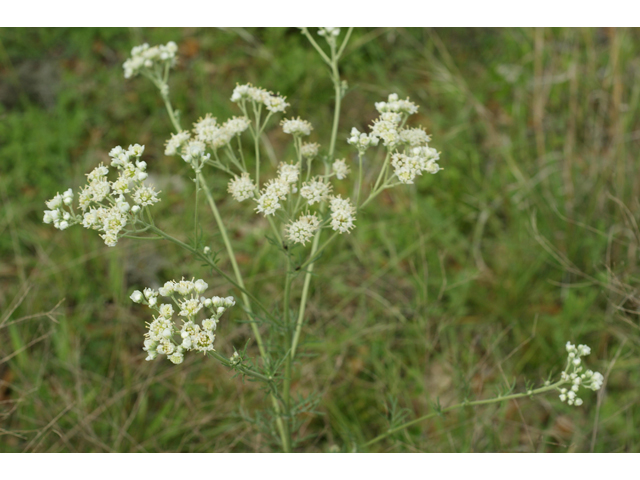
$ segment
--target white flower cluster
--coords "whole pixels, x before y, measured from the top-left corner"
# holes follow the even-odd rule
[[[407,184],[412,184],[416,176],[426,172],[433,174],[437,173],[441,169],[437,163],[439,156],[438,152],[434,149],[429,147],[415,147],[409,151],[409,156],[405,153],[393,153],[391,163],[400,182]]]
[[[298,181],[300,173],[300,164],[289,164],[281,162],[278,168],[279,174],[279,178],[288,184],[292,185],[292,192],[294,193],[298,190],[294,186]]]
[[[136,221],[143,207],[153,205],[159,201],[158,194],[153,187],[143,183],[147,177],[146,162],[139,160],[145,147],[137,144],[131,146],[126,150],[119,146],[112,149],[109,154],[112,159],[111,163],[120,173],[115,181],[108,181],[109,168],[101,164],[87,175],[87,185],[79,192],[79,206],[84,214],[76,215],[72,208],[73,194],[70,188],[63,195],[59,194],[45,204],[51,209],[45,211],[44,223],[54,223],[55,228],[64,229],[71,225],[81,223],[84,227],[102,232],[101,237],[108,246],[115,246],[122,231],[127,225]]]
[[[581,357],[587,356],[591,353],[591,349],[586,345],[576,346],[567,341],[566,348],[568,355],[568,361],[567,368],[561,374],[561,380],[572,384],[571,389],[561,388],[559,397],[562,402],[566,402],[570,405],[579,406],[583,404],[583,400],[576,396],[581,386],[597,392],[602,386],[605,377],[600,373],[587,370],[584,373],[581,365],[582,361]]]
[[[332,165],[332,170],[338,180],[342,180],[347,177],[350,172],[350,168],[346,163],[346,159],[339,159],[334,161]]]
[[[347,141],[349,144],[353,145],[362,153],[372,146],[377,146],[379,142],[379,138],[372,134],[368,134],[359,132],[357,128],[353,127],[350,136]]]
[[[189,164],[196,168],[199,168],[203,162],[210,159],[210,154],[205,153],[206,151],[206,144],[202,141],[196,138],[197,139],[191,139],[183,146],[181,154],[182,159]]]
[[[318,229],[320,225],[320,221],[315,214],[309,214],[305,215],[301,215],[297,221],[292,222],[285,227],[285,232],[288,239],[295,243],[300,243],[303,245],[313,237],[313,235]]]
[[[320,36],[332,37],[336,37],[338,36],[340,32],[340,28],[338,27],[319,27],[318,34]]]
[[[307,159],[311,159],[315,158],[318,154],[320,145],[316,143],[303,143],[300,149],[300,153],[302,157]]]
[[[307,200],[309,205],[322,202],[328,199],[332,190],[332,186],[319,177],[315,177],[309,182],[304,182],[300,191],[300,195]]]
[[[286,101],[286,97],[275,95],[271,92],[259,87],[255,87],[249,83],[245,85],[237,85],[234,90],[231,97],[231,102],[240,103],[248,100],[256,104],[263,104],[271,113],[284,112],[289,105]]]
[[[235,176],[228,184],[228,191],[236,201],[241,202],[247,199],[254,197],[254,192],[256,187],[251,179],[250,174],[245,172],[246,173],[242,173],[240,177]]]
[[[186,144],[190,140],[191,136],[190,132],[186,131],[182,131],[176,134],[172,134],[170,139],[165,143],[165,152],[164,152],[166,156],[173,156],[177,155]]]
[[[125,78],[130,78],[139,74],[144,70],[151,70],[157,67],[161,68],[167,65],[171,67],[175,65],[176,61],[176,55],[178,48],[175,42],[170,41],[165,45],[160,45],[151,47],[146,43],[142,45],[134,47],[131,52],[131,58],[127,59],[123,65],[124,73]]]
[[[210,154],[205,153],[207,146],[215,151],[229,144],[233,137],[242,133],[250,127],[250,121],[245,117],[234,117],[219,125],[216,118],[210,114],[206,114],[204,118],[199,119],[194,125],[193,132],[193,139],[190,132],[186,131],[182,131],[176,134],[172,134],[170,139],[165,143],[165,155],[170,156],[176,155],[180,153],[183,160],[197,168],[205,161],[210,159]]]
[[[74,195],[72,189],[69,189],[62,194],[58,194],[52,199],[46,202],[46,206],[52,210],[44,210],[44,223],[48,224],[53,223],[55,228],[62,230],[66,229],[69,225],[69,221],[73,219],[75,216],[72,209],[72,204]]]
[[[439,153],[427,144],[432,138],[421,128],[403,128],[408,116],[417,113],[418,107],[408,99],[400,100],[397,94],[390,94],[387,102],[377,102],[375,106],[380,115],[373,123],[369,134],[359,132],[356,128],[352,129],[351,134],[347,141],[356,147],[361,155],[370,147],[378,145],[380,139],[392,155],[392,164],[395,175],[401,183],[412,184],[417,176],[425,172],[435,174],[441,169],[437,162],[439,158]]]
[[[279,176],[266,182],[257,201],[256,211],[265,215],[274,215],[276,211],[282,207],[280,200],[285,200],[288,194],[297,192],[297,183],[299,179],[300,171],[300,164],[289,164],[282,162],[278,168]]]
[[[256,210],[258,213],[262,213],[266,216],[270,215],[274,215],[277,210],[283,206],[278,202],[281,200],[285,200],[290,191],[290,186],[288,182],[280,176],[275,179],[269,180],[261,192],[261,196],[258,198]]]
[[[297,118],[293,119],[286,119],[282,120],[281,124],[284,132],[296,136],[309,136],[313,127],[308,121]]]
[[[166,355],[169,360],[175,364],[183,363],[185,352],[190,351],[208,352],[214,350],[215,332],[220,318],[226,310],[235,305],[233,297],[220,298],[216,296],[209,298],[200,295],[208,288],[207,283],[200,279],[191,281],[183,279],[179,282],[173,281],[166,282],[158,291],[146,287],[142,292],[135,290],[130,297],[133,302],[145,304],[157,312],[158,316],[149,323],[143,350],[148,353],[147,361],[155,359],[159,354]],[[159,303],[158,296],[169,297],[179,310],[177,315],[181,317],[183,323],[180,329],[174,322],[173,317],[175,309],[171,303]],[[205,311],[205,318],[198,325],[197,318],[200,311]],[[176,337],[180,337],[181,341],[176,341]]]
[[[406,100],[400,100],[398,94],[390,94],[387,102],[376,102],[375,107],[381,114],[389,112],[406,114],[407,115],[411,115],[417,113],[418,109],[418,106],[407,98]]]
[[[333,230],[342,233],[349,233],[354,227],[356,208],[351,203],[350,199],[342,199],[340,195],[339,196],[330,198],[331,222],[331,226]]]

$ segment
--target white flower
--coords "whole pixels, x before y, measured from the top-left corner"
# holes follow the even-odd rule
[[[193,293],[202,293],[208,286],[204,280],[183,280],[179,281],[168,281],[157,291],[150,288],[145,288],[143,293],[137,292],[149,300],[149,306],[158,311],[160,315],[149,324],[143,350],[149,353],[147,360],[153,360],[159,354],[166,355],[169,360],[176,364],[183,363],[185,352],[195,350],[203,352],[213,350],[214,334],[220,316],[235,303],[232,297],[222,298],[214,296],[216,306],[212,299],[196,298]],[[185,317],[182,327],[179,331],[172,319],[174,311],[172,304],[162,304],[158,307],[153,306],[157,303],[158,294],[174,297],[180,308],[179,316]],[[215,312],[213,317],[205,318],[200,325],[196,324],[196,316],[206,306],[213,307]],[[178,334],[182,339],[181,344],[177,345],[172,338]],[[184,297],[176,300],[175,296]]]
[[[131,295],[130,297],[133,302],[135,303],[139,303],[142,301],[143,297],[143,295],[141,291],[135,290]]]
[[[179,293],[180,295],[185,296],[193,292],[195,288],[195,284],[191,281],[182,279],[181,281],[174,284],[174,288],[175,292]]]
[[[148,299],[148,300],[154,297],[157,297],[158,293],[153,289],[149,288],[145,288],[143,291],[144,296]]]
[[[224,123],[223,127],[227,132],[231,136],[239,135],[246,130],[250,125],[250,121],[245,117],[234,117],[228,120]]]
[[[591,379],[592,383],[590,388],[595,391],[599,390],[602,386],[604,381],[604,378],[602,374],[598,372],[594,372]]]
[[[186,143],[190,140],[191,136],[190,132],[186,131],[182,131],[176,134],[172,134],[170,139],[166,142],[165,147],[165,152],[164,152],[166,156],[173,156],[177,155],[180,150],[184,147]]]
[[[174,310],[172,305],[170,304],[161,304],[158,310],[161,316],[165,317],[166,318],[170,318],[173,316]]]
[[[173,363],[177,365],[182,363],[184,359],[184,355],[181,351],[176,351],[176,352],[168,356],[168,359]]]
[[[312,214],[313,215],[301,215],[297,221],[291,223],[285,227],[285,232],[288,239],[295,243],[300,243],[303,245],[312,238],[315,231],[319,228],[320,222],[316,215]]]
[[[354,227],[356,209],[351,203],[349,199],[343,199],[339,196],[337,197],[332,197],[330,201],[331,219],[331,226],[333,230],[342,233],[349,233]]]
[[[284,112],[286,107],[290,105],[286,102],[286,98],[279,95],[275,95],[262,88],[256,87],[250,84],[244,85],[237,85],[234,90],[231,97],[231,102],[240,102],[249,100],[255,103],[259,103],[264,105],[271,113]]]
[[[255,210],[259,213],[263,213],[265,216],[270,215],[274,215],[277,210],[281,207],[278,196],[274,194],[263,193],[257,201],[258,204]]]
[[[579,345],[577,348],[577,353],[581,356],[588,356],[591,352],[591,350],[589,346],[585,345]]]
[[[284,132],[296,136],[308,136],[313,128],[311,124],[307,121],[303,120],[298,117],[294,119],[286,119],[281,122],[282,127]]]
[[[211,318],[210,318],[203,320],[202,325],[203,329],[206,330],[211,331],[215,331],[217,327],[217,320],[215,317]]]
[[[166,339],[171,338],[174,333],[175,327],[171,320],[161,316],[156,318],[149,326],[149,330],[147,334],[148,338],[156,342],[159,342]]]
[[[240,177],[236,177],[229,182],[228,187],[228,191],[236,201],[241,202],[249,198],[253,198],[254,196],[255,186],[248,173],[244,172]]]
[[[167,65],[171,67],[175,65],[176,61],[177,45],[173,42],[169,42],[165,45],[162,45],[150,47],[147,43],[134,47],[131,52],[131,58],[127,59],[123,65],[124,73],[125,78],[130,78],[137,75],[143,70],[147,70],[152,71],[154,67],[158,65],[162,66]]]
[[[300,168],[300,164],[289,164],[281,162],[278,168],[279,179],[283,182],[288,184],[292,184],[297,182],[299,178]]]
[[[371,126],[372,134],[377,137],[383,140],[383,144],[392,149],[400,140],[400,136],[397,129],[398,125],[395,121],[380,118],[373,121],[375,123]]]
[[[175,287],[175,283],[173,281],[169,281],[164,284],[164,286],[158,289],[158,293],[161,295],[166,297],[171,295],[174,291]]]
[[[303,143],[300,149],[301,157],[309,159],[315,158],[318,154],[319,148],[319,144],[315,143]]]
[[[203,352],[214,350],[213,344],[215,339],[215,335],[209,330],[201,330],[195,337],[193,348],[198,351]]]
[[[250,89],[255,88],[250,84],[245,85],[237,85],[234,90],[230,99],[233,102],[240,102],[238,101],[249,99],[250,97],[249,93]]]
[[[349,167],[346,163],[345,159],[337,159],[332,165],[332,171],[336,174],[336,178],[339,180],[345,179],[350,171]]]
[[[160,340],[160,344],[156,347],[156,352],[159,354],[167,355],[171,355],[176,349],[176,345],[168,339],[162,339],[164,340]]]
[[[426,145],[430,140],[430,138],[422,128],[412,128],[410,129],[404,129],[400,131],[400,140],[404,143],[410,146],[417,146]]]
[[[145,206],[152,205],[160,200],[159,199],[155,190],[153,186],[141,186],[136,189],[133,195],[133,201],[137,204],[141,206]]]
[[[143,154],[145,147],[141,145],[137,144],[133,144],[135,145],[130,145],[128,149],[127,148],[127,153],[129,157],[134,157],[138,158]]]
[[[332,37],[336,37],[338,36],[340,32],[340,28],[338,27],[320,27],[318,31],[318,35],[321,36]]]
[[[417,113],[418,109],[417,105],[416,105],[407,98],[406,100],[399,100],[398,95],[396,94],[390,94],[388,98],[388,102],[379,102],[375,103],[376,109],[381,113],[391,112],[398,113],[403,113],[409,115]]]
[[[196,139],[189,140],[183,147],[181,156],[184,161],[188,163],[200,162],[204,158],[208,158],[205,154],[206,145],[204,141],[200,137],[196,137]]]
[[[195,298],[190,298],[179,303],[181,309],[179,313],[180,316],[188,317],[192,317],[196,315],[203,307],[203,305],[199,299]]]
[[[263,102],[267,109],[273,113],[284,112],[289,105],[285,100],[287,97],[283,97],[274,95],[269,95]]]
[[[231,366],[232,365],[238,365],[242,360],[240,356],[237,351],[235,351],[230,359]]]
[[[287,194],[289,194],[290,190],[289,182],[288,183],[279,177],[268,181],[263,191],[265,194],[275,196],[282,200],[286,199]]]
[[[193,129],[196,139],[197,139],[203,142],[207,142],[211,132],[219,128],[217,124],[217,119],[209,113],[207,113],[204,118],[200,118],[198,121],[193,124],[194,128]]]
[[[303,183],[303,185],[300,191],[300,195],[304,198],[308,200],[309,205],[321,202],[327,199],[331,193],[332,187],[331,185],[318,178],[314,178],[312,181]]]
[[[194,287],[197,293],[203,293],[208,288],[208,284],[201,279],[199,279],[194,282]]]
[[[375,135],[363,133],[359,132],[357,128],[353,127],[351,131],[350,136],[347,141],[350,144],[355,146],[360,152],[364,152],[368,148],[371,146],[378,146],[379,140]]]

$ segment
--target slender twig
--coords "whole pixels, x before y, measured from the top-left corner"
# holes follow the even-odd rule
[[[362,446],[366,447],[378,442],[395,433],[434,417],[448,412],[468,406],[484,405],[522,398],[544,393],[557,389],[566,382],[561,380],[551,385],[545,386],[528,392],[501,396],[489,399],[472,401],[466,401],[428,414],[388,430],[382,434],[367,442]]]

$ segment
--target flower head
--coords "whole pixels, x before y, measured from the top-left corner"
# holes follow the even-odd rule
[[[346,164],[346,159],[339,159],[334,161],[332,165],[332,170],[335,174],[338,180],[342,180],[347,177],[347,176],[350,171],[350,167]]]
[[[148,164],[140,159],[145,147],[136,143],[125,150],[120,146],[115,147],[108,153],[112,160],[111,165],[118,173],[116,180],[109,180],[110,167],[100,164],[87,175],[87,184],[81,188],[78,197],[80,213],[75,213],[72,207],[74,195],[71,189],[55,196],[45,203],[48,209],[44,211],[43,221],[61,230],[79,223],[86,228],[99,231],[106,245],[115,247],[126,226],[139,220],[138,214],[140,207],[154,204],[159,201],[158,195],[154,188],[143,183],[148,176],[146,169]]]
[[[356,209],[351,203],[349,199],[342,199],[340,196],[330,198],[331,222],[331,229],[340,233],[349,233],[354,227]]]
[[[319,144],[315,143],[303,143],[300,149],[300,153],[302,157],[307,159],[311,159],[315,158],[318,154],[319,148]]]
[[[298,117],[294,119],[286,119],[281,122],[282,127],[284,132],[296,136],[308,136],[313,128],[311,124],[307,121],[303,120]]]
[[[316,215],[312,214],[313,215],[303,215],[299,217],[299,219],[291,223],[285,227],[285,232],[288,239],[295,243],[300,243],[303,245],[312,238],[315,231],[319,228],[320,222]]]
[[[178,49],[175,42],[170,41],[165,45],[161,45],[150,47],[147,43],[134,47],[131,52],[131,58],[127,59],[123,65],[124,73],[125,78],[130,78],[137,75],[145,70],[151,71],[157,65],[173,67],[176,62],[176,54]]]
[[[579,406],[583,404],[583,400],[577,396],[581,386],[596,391],[602,387],[604,380],[603,374],[589,370],[583,372],[582,362],[581,357],[587,356],[591,353],[591,349],[586,345],[582,345],[576,346],[568,341],[565,346],[568,357],[566,369],[561,374],[561,382],[566,383],[571,383],[570,391],[565,388],[560,389],[560,393],[559,397],[562,402],[566,402],[570,405]]]
[[[372,134],[368,134],[359,132],[357,128],[353,127],[351,131],[350,136],[347,141],[349,144],[354,145],[360,152],[364,152],[367,149],[372,146],[377,146],[379,142],[379,138]]]
[[[239,177],[235,176],[228,184],[228,191],[236,201],[241,202],[247,199],[254,197],[255,186],[253,182],[250,177],[250,174],[245,172]]]
[[[208,288],[208,284],[202,279],[195,280],[187,280],[183,279],[179,281],[168,281],[157,291],[146,287],[143,292],[134,291],[130,298],[137,303],[144,302],[157,314],[148,325],[148,330],[145,337],[143,350],[148,353],[147,360],[153,360],[159,355],[164,355],[174,364],[183,363],[185,352],[192,351],[206,352],[214,350],[215,331],[220,318],[224,312],[235,304],[233,297],[222,298],[218,297],[207,298],[203,297],[198,298],[193,294],[201,294]],[[180,307],[179,316],[184,317],[181,328],[177,327],[173,320],[174,308],[170,303],[157,305],[158,294],[165,296],[172,296]],[[201,311],[206,311],[205,317],[199,325],[197,318]]]

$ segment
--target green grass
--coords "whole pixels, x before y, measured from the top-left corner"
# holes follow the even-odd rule
[[[466,398],[490,396],[514,381],[521,391],[527,379],[539,383],[562,367],[566,340],[593,347],[587,365],[609,375],[601,403],[590,393],[580,409],[562,404],[554,395],[454,412],[403,431],[372,447],[372,451],[536,451],[639,451],[640,347],[638,277],[640,161],[637,155],[640,103],[640,36],[637,30],[585,29],[356,29],[341,71],[349,83],[340,126],[338,155],[353,155],[344,140],[352,125],[362,130],[376,115],[372,104],[394,91],[422,105],[414,123],[425,125],[442,157],[443,172],[421,178],[414,187],[389,190],[358,221],[354,232],[334,244],[316,266],[301,353],[295,366],[294,395],[319,394],[318,414],[304,416],[297,451],[347,451],[386,430],[393,412],[411,419]],[[145,156],[164,195],[156,214],[165,229],[185,239],[193,230],[193,188],[184,162],[162,155],[171,126],[153,86],[141,78],[124,80],[121,65],[134,44],[177,41],[182,62],[171,78],[172,98],[186,125],[209,111],[221,119],[238,113],[228,99],[235,84],[248,81],[288,96],[291,113],[313,121],[316,134],[330,131],[333,91],[326,69],[297,29],[239,30],[185,29],[1,29],[0,38],[0,451],[269,451],[278,447],[246,416],[267,405],[264,392],[254,383],[243,383],[213,361],[193,355],[178,367],[166,362],[145,362],[141,346],[147,313],[127,299],[131,290],[181,276],[203,276],[219,295],[231,289],[170,244],[123,241],[108,249],[94,233],[76,227],[62,233],[42,223],[43,202],[61,190],[81,185],[85,175],[114,145],[146,144]],[[210,175],[214,194],[229,225],[248,286],[264,299],[280,301],[282,265],[263,238],[266,222],[227,199],[225,177]],[[252,336],[239,311],[224,319],[215,346],[226,354]],[[213,220],[202,204],[200,218],[213,248],[223,250]],[[275,128],[267,134],[277,156],[286,155],[284,134]],[[311,139],[327,145],[326,136]],[[223,253],[221,268],[230,269]]]

